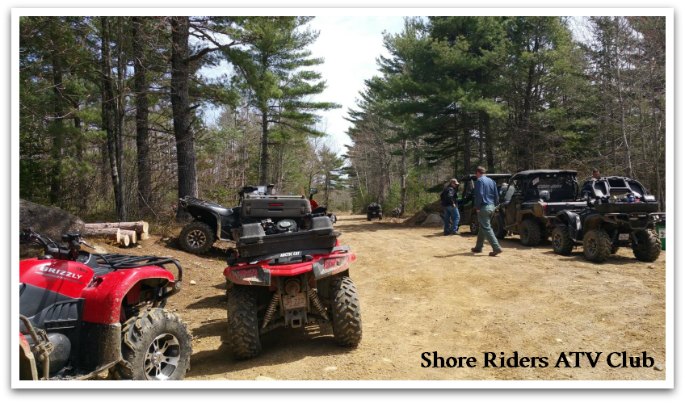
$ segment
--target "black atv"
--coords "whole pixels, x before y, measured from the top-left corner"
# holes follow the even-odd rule
[[[212,246],[216,240],[233,241],[238,239],[242,225],[252,223],[262,223],[268,233],[279,233],[311,227],[311,218],[325,214],[312,214],[310,202],[304,196],[282,195],[273,195],[273,185],[266,186],[246,186],[239,192],[240,202],[238,207],[228,208],[214,203],[191,197],[180,198],[180,205],[195,219],[182,229],[179,238],[180,247],[187,252],[199,254],[207,252]]]
[[[508,186],[500,191],[501,199],[492,217],[492,228],[498,238],[502,239],[508,234],[519,234],[522,245],[535,246],[548,237],[553,227],[550,221],[562,210],[579,210],[585,207],[586,202],[579,200],[579,188],[576,178],[577,172],[573,170],[530,170],[517,173],[510,178]]]
[[[382,207],[379,203],[373,202],[367,206],[367,220],[370,221],[374,218],[378,218],[378,220],[382,220],[383,216]]]
[[[664,213],[658,213],[659,206],[654,196],[649,194],[642,184],[636,180],[625,177],[612,176],[588,181],[583,185],[583,193],[586,198],[587,207],[580,211],[565,210],[558,213],[554,221],[554,228],[552,234],[552,245],[556,254],[569,255],[575,246],[582,244],[584,255],[588,260],[598,263],[604,262],[621,247],[631,247],[636,258],[641,261],[652,262],[659,257],[661,250],[660,242],[655,231],[655,224],[663,219]]]

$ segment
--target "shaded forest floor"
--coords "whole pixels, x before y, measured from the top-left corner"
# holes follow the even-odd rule
[[[385,220],[369,222],[362,216],[342,216],[335,227],[342,232],[341,242],[352,247],[358,258],[350,271],[359,291],[362,306],[363,340],[358,349],[348,350],[336,346],[329,328],[280,329],[264,336],[262,355],[249,361],[234,361],[221,344],[226,328],[224,269],[224,245],[220,244],[203,257],[187,254],[176,248],[174,239],[163,240],[155,236],[142,243],[142,247],[125,250],[102,244],[110,252],[172,256],[180,260],[185,270],[183,291],[169,301],[167,307],[178,312],[188,324],[193,336],[192,367],[186,378],[192,380],[242,379],[341,380],[431,379],[464,380],[469,379],[648,380],[665,378],[665,254],[652,264],[635,261],[631,250],[623,248],[605,264],[597,265],[585,261],[580,250],[567,257],[555,255],[548,244],[533,248],[521,246],[517,239],[503,241],[504,254],[493,258],[485,253],[474,255],[469,250],[475,243],[475,237],[470,235],[442,236],[441,228],[411,227]],[[549,356],[548,368],[483,368],[483,352],[505,353],[509,358],[516,351],[521,356]],[[476,356],[476,368],[421,368],[421,354],[436,351],[444,356]],[[637,356],[644,351],[655,360],[656,368],[610,368],[605,360],[608,353],[626,351],[629,356]],[[581,368],[554,368],[558,355],[566,351],[604,352],[594,369],[584,360]]]

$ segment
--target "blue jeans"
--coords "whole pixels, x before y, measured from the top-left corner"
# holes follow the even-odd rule
[[[489,204],[481,207],[478,213],[478,219],[480,227],[478,232],[477,241],[475,248],[480,250],[483,248],[484,240],[486,237],[493,249],[493,251],[500,251],[501,248],[491,226],[491,219],[495,209],[495,205]]]
[[[459,211],[457,207],[451,206],[443,206],[444,211],[443,215],[444,225],[444,234],[454,233],[458,231],[458,228],[460,217]]]

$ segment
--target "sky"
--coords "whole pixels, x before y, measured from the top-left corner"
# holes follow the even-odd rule
[[[393,34],[401,32],[404,22],[404,17],[398,16],[317,16],[308,25],[313,29],[319,31],[319,37],[309,48],[312,52],[312,56],[323,58],[324,63],[313,68],[320,72],[327,85],[325,91],[314,98],[314,100],[338,103],[342,108],[319,112],[321,120],[317,128],[328,134],[323,142],[340,155],[346,151],[345,145],[352,143],[346,132],[351,123],[345,120],[348,109],[355,107],[358,94],[364,89],[364,81],[377,74],[376,60],[381,54],[388,55],[383,46],[383,31]],[[223,61],[218,67],[201,69],[201,75],[213,78],[223,74],[232,74],[229,64]],[[221,108],[208,107],[204,112],[206,121],[210,123],[217,119]]]
[[[309,26],[320,32],[319,38],[310,48],[314,56],[324,58],[325,62],[316,69],[321,72],[327,84],[326,90],[316,99],[333,102],[343,105],[339,108],[321,113],[321,128],[330,136],[325,140],[329,146],[340,154],[345,152],[344,144],[352,144],[346,132],[351,123],[345,120],[348,109],[355,107],[358,95],[364,88],[364,81],[377,74],[376,60],[381,54],[388,55],[383,46],[383,31],[393,34],[401,32],[404,22],[402,16],[321,16],[313,19]]]

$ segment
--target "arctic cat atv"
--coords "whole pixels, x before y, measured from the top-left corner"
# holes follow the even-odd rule
[[[367,220],[370,221],[374,218],[378,218],[379,221],[382,220],[383,216],[382,206],[379,203],[373,202],[367,206]]]
[[[243,224],[237,243],[237,250],[230,255],[224,274],[227,281],[227,304],[228,332],[227,343],[233,356],[239,359],[246,359],[258,355],[261,350],[261,335],[278,327],[299,328],[314,324],[325,325],[330,324],[337,344],[347,347],[355,347],[359,344],[362,334],[360,307],[356,288],[349,274],[349,265],[357,259],[348,247],[339,245],[337,238],[340,233],[335,232],[329,217],[313,217],[311,227],[297,231],[278,225],[274,233],[273,223],[268,222]]]
[[[217,240],[234,241],[238,239],[240,229],[243,224],[260,222],[264,220],[273,220],[274,225],[286,225],[295,228],[306,228],[311,225],[312,217],[328,215],[325,210],[313,213],[310,201],[303,196],[283,195],[273,195],[273,185],[266,186],[248,186],[239,191],[240,203],[237,207],[228,208],[214,203],[191,197],[180,198],[180,205],[195,219],[182,229],[179,238],[180,247],[187,252],[199,254],[207,252]]]
[[[631,178],[613,176],[587,181],[582,188],[587,200],[587,207],[580,211],[565,210],[558,213],[553,222],[552,245],[555,252],[562,255],[569,255],[575,246],[582,244],[584,256],[591,261],[600,263],[605,261],[621,247],[631,247],[636,258],[641,261],[650,262],[654,261],[659,257],[661,250],[660,242],[655,232],[655,224],[663,219],[664,213],[657,213],[659,205],[654,196],[649,194],[642,184]]]
[[[492,228],[498,238],[502,239],[508,234],[519,234],[522,245],[535,246],[548,237],[553,227],[550,222],[560,210],[578,210],[585,207],[586,202],[578,201],[579,187],[576,178],[577,172],[572,170],[529,170],[520,172],[512,176],[506,189],[500,190],[503,196],[495,210],[492,220]]]
[[[173,313],[163,308],[168,298],[181,290],[182,268],[174,259],[149,256],[132,256],[113,254],[92,254],[80,250],[81,244],[85,244],[78,233],[64,234],[62,240],[68,245],[61,245],[28,229],[21,234],[22,242],[35,243],[43,247],[43,256],[20,261],[20,380],[89,379],[108,369],[114,379],[153,380],[182,380],[190,366],[191,348],[191,337],[184,323]],[[176,276],[165,267],[174,268]]]
[[[458,202],[458,207],[460,215],[460,225],[469,225],[470,233],[476,235],[478,232],[479,227],[477,215],[474,206],[474,194],[475,182],[477,179],[475,174],[471,175],[460,180],[462,195]],[[508,173],[495,173],[491,174],[487,174],[487,176],[495,181],[499,191],[508,186],[507,182],[512,175]]]

